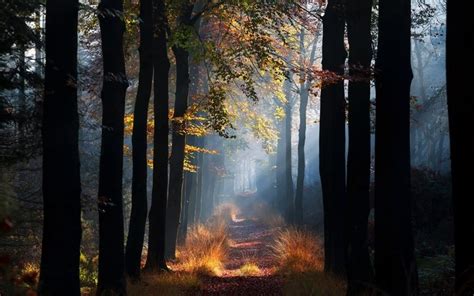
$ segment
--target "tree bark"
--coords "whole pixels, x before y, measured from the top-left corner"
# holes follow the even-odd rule
[[[98,207],[99,205],[99,267],[97,295],[102,295],[106,293],[114,293],[118,295],[126,295],[126,285],[124,269],[125,264],[124,255],[124,237],[122,189],[125,97],[128,83],[125,71],[125,64],[123,46],[123,35],[125,28],[123,17],[123,2],[119,0],[102,0],[99,5],[99,21],[101,32],[103,60],[103,87],[101,95],[103,105],[101,154],[100,159]]]
[[[372,278],[372,273],[368,247],[368,217],[370,209],[369,193],[370,183],[370,153],[370,66],[372,58],[371,33],[371,20],[372,0],[353,0],[347,2],[346,12],[348,39],[350,48],[349,57],[349,68],[351,79],[349,83],[349,145],[347,165],[348,228],[347,264],[348,286],[348,294],[355,295],[368,292]]]
[[[412,295],[417,294],[417,276],[411,220],[410,167],[410,85],[413,77],[411,67],[410,57],[411,21],[411,0],[379,0],[379,39],[376,66],[376,89],[377,95],[376,108],[375,181],[375,259],[376,281],[378,288],[391,295]]]
[[[153,175],[152,200],[149,215],[149,224],[148,249],[147,260],[145,268],[149,270],[167,270],[165,259],[165,247],[168,182],[168,144],[169,124],[168,115],[169,111],[168,78],[170,64],[168,60],[166,34],[167,22],[165,6],[164,0],[153,0],[153,19],[154,27],[153,50],[154,84],[154,126]]]
[[[152,47],[153,43],[153,10],[152,0],[140,0],[140,45],[139,52],[140,63],[139,82],[134,113],[132,141],[133,149],[132,153],[133,165],[132,188],[132,204],[128,236],[126,248],[126,272],[129,277],[134,278],[140,278],[141,260],[147,215],[148,210],[147,205],[147,132],[148,110],[152,87],[153,71]]]
[[[173,49],[176,61],[176,91],[174,112],[173,119],[172,146],[170,161],[170,176],[168,196],[168,209],[166,223],[166,258],[174,258],[176,249],[177,235],[181,217],[181,213],[183,178],[183,167],[185,151],[186,136],[183,130],[185,126],[184,117],[187,109],[190,79],[189,72],[189,53],[187,49],[177,44]],[[193,5],[185,4],[182,8],[181,14],[178,20],[180,26],[189,26]]]
[[[449,0],[447,10],[447,82],[449,122],[453,195],[454,220],[456,295],[472,295],[474,291],[474,243],[472,239],[474,235],[474,222],[472,218],[472,210],[474,206],[474,202],[469,192],[473,191],[471,185],[473,178],[472,169],[474,165],[473,156],[473,135],[466,128],[472,126],[473,110],[473,94],[470,88],[471,75],[459,72],[460,70],[472,67],[472,60],[466,59],[473,51],[473,37],[472,24],[469,18],[469,13],[464,6]]]
[[[320,171],[324,209],[324,234],[325,270],[340,275],[345,275],[345,252],[346,240],[344,214],[346,209],[345,174],[345,109],[344,86],[343,79],[336,82],[324,82],[321,92],[320,131]],[[329,0],[323,20],[323,59],[322,63],[323,69],[339,75],[344,74],[344,65],[346,58],[346,53],[344,45],[344,32],[345,26],[343,0]]]
[[[289,81],[286,81],[286,93],[287,101],[285,105],[285,194],[285,217],[289,223],[294,223],[294,186],[292,174],[292,146],[291,148],[292,140],[292,121],[293,103],[293,98],[291,92],[291,86]]]
[[[77,46],[78,0],[48,0],[46,4],[47,9],[46,18],[46,47],[45,92],[44,96],[42,137],[43,141],[43,209],[44,217],[41,262],[38,295],[80,295],[79,266],[81,231],[81,206],[80,202],[81,190],[79,152],[78,145],[79,119],[77,107]]]

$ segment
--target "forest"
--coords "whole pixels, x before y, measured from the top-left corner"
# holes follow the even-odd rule
[[[447,0],[0,0],[0,296],[246,295],[389,296],[474,296],[474,201],[469,183],[473,181],[473,99],[472,82],[474,29],[466,2]]]

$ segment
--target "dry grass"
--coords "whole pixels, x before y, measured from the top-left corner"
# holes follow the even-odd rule
[[[186,240],[183,246],[178,247],[177,255],[178,263],[178,269],[195,274],[210,275],[221,275],[223,271],[225,261],[229,247],[228,228],[224,216],[215,216],[206,224],[199,224],[192,227],[188,232]]]
[[[336,277],[323,272],[314,271],[312,272],[292,273],[287,279],[283,291],[284,295],[299,296],[346,296],[346,282]]]
[[[277,235],[273,249],[276,259],[280,265],[278,269],[283,274],[307,272],[322,271],[324,259],[323,258],[323,248],[319,239],[311,232],[294,228],[289,228],[281,231]]]
[[[248,262],[244,264],[239,268],[238,273],[241,276],[256,276],[260,274],[261,272],[260,268],[257,265],[257,264],[250,262]]]
[[[198,277],[193,274],[172,272],[174,273],[150,274],[145,274],[140,282],[133,283],[129,282],[127,291],[129,296],[156,295],[164,296],[185,295],[194,295],[201,289],[202,284]]]
[[[222,203],[215,208],[213,215],[210,219],[211,223],[215,220],[219,220],[219,221],[224,223],[229,224],[237,219],[237,214],[238,216],[240,212],[239,208],[235,205],[231,203]]]

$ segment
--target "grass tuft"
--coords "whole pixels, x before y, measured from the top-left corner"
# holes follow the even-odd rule
[[[244,264],[239,268],[238,273],[241,276],[256,276],[260,274],[260,268],[254,263],[248,262]]]
[[[273,249],[276,259],[279,263],[279,272],[284,274],[295,273],[321,271],[323,270],[323,248],[319,239],[311,232],[294,228],[289,228],[283,230],[278,233]]]
[[[206,224],[199,224],[192,227],[189,231],[184,245],[179,247],[177,253],[178,265],[178,269],[195,274],[220,276],[224,268],[224,262],[226,258],[229,247],[228,228],[223,218],[216,217]]]

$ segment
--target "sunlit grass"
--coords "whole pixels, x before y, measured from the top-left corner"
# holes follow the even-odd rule
[[[220,220],[225,223],[228,224],[232,222],[237,220],[237,217],[240,212],[239,208],[235,205],[231,203],[222,203],[215,208],[213,215],[211,218],[211,221],[215,219]]]
[[[260,274],[261,272],[261,271],[257,264],[251,262],[247,262],[240,267],[238,271],[238,275],[243,276],[256,276]]]
[[[212,275],[220,276],[224,269],[224,262],[227,256],[229,246],[228,229],[226,224],[222,218],[217,217],[207,224],[199,224],[192,227],[188,232],[184,245],[178,247],[177,255],[178,263],[178,269],[195,274]]]
[[[192,295],[198,292],[202,284],[198,277],[196,275],[188,273],[181,273],[173,272],[171,273],[149,274],[145,274],[140,282],[129,282],[127,291],[129,296],[156,295],[164,296],[185,295]]]
[[[289,228],[280,231],[277,235],[273,249],[276,259],[279,264],[278,271],[284,274],[298,272],[307,272],[322,271],[323,267],[323,248],[321,243],[317,237],[311,232],[294,228]]]
[[[255,218],[258,221],[263,224],[272,228],[284,226],[285,222],[282,216],[266,203],[254,203],[248,210],[248,214]]]

